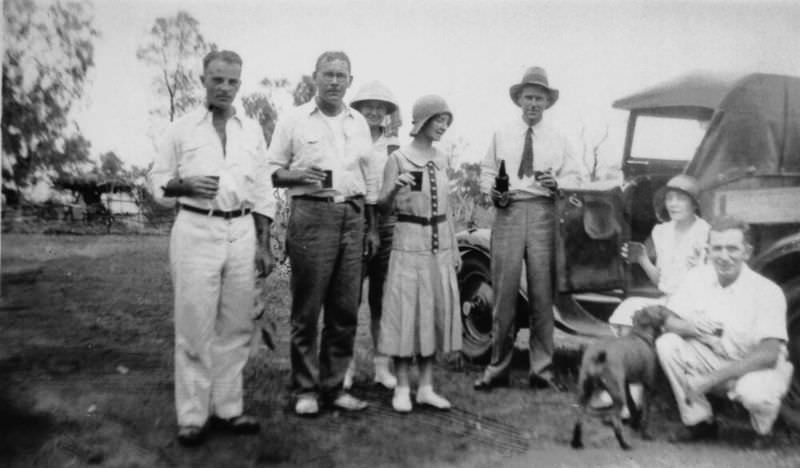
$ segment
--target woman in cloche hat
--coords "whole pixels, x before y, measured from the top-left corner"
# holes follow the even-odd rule
[[[699,216],[699,186],[696,179],[688,175],[680,174],[670,179],[665,186],[658,190],[654,197],[653,204],[657,217],[661,223],[654,226],[650,239],[655,256],[654,261],[648,254],[648,248],[637,242],[628,242],[622,246],[621,255],[626,261],[639,265],[663,295],[657,298],[627,297],[617,308],[608,320],[616,334],[627,334],[632,326],[632,315],[647,304],[665,304],[670,294],[675,291],[690,269],[705,262],[706,247],[710,225]],[[634,386],[630,386],[635,400],[640,391]]]
[[[451,406],[448,400],[434,392],[432,371],[435,354],[461,350],[461,331],[457,272],[460,262],[453,225],[448,216],[448,158],[432,144],[439,140],[452,122],[453,115],[443,98],[433,95],[419,98],[413,106],[412,142],[394,152],[387,163],[379,203],[381,210],[396,212],[397,218],[383,299],[383,309],[378,350],[394,357],[397,381],[392,402],[395,411],[408,412],[412,410],[410,395],[409,369],[415,356],[419,367],[419,380],[415,403],[446,411]]]
[[[387,270],[395,221],[392,213],[378,214],[377,239],[367,238],[367,249],[364,267],[364,275],[369,278],[367,295],[370,311],[370,329],[375,351],[373,360],[374,368],[374,381],[389,389],[395,389],[396,379],[389,369],[389,357],[378,352],[377,348],[382,310],[382,294]],[[387,120],[390,127],[395,122],[399,127],[399,107],[391,91],[384,85],[376,80],[362,85],[349,105],[364,116],[369,126],[373,144],[370,156],[371,162],[372,177],[379,182],[383,180],[383,173],[389,154],[399,147],[397,137],[388,135],[393,129],[387,128]],[[347,390],[352,386],[356,371],[355,358],[350,364],[345,375],[343,386]]]

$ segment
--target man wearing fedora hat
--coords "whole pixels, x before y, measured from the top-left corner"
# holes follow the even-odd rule
[[[520,82],[511,86],[509,92],[511,99],[521,110],[521,117],[495,131],[486,155],[481,164],[481,190],[497,207],[492,229],[491,250],[492,281],[495,293],[492,354],[490,364],[473,386],[478,390],[488,390],[495,386],[508,384],[514,338],[512,334],[523,260],[526,265],[530,328],[529,354],[530,358],[529,382],[533,388],[557,388],[552,372],[553,338],[553,263],[555,215],[554,201],[559,183],[578,183],[583,172],[566,138],[544,122],[544,113],[559,99],[559,91],[549,85],[546,71],[540,67],[531,67],[526,70]],[[500,193],[492,186],[502,159],[510,171],[508,192]]]

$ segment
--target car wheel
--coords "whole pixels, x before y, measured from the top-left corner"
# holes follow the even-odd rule
[[[478,254],[468,254],[463,257],[463,263],[459,275],[459,288],[461,296],[461,308],[463,331],[463,341],[462,352],[464,356],[473,361],[485,361],[489,359],[492,341],[492,312],[494,301],[494,294],[491,284],[490,261],[488,257]]]
[[[795,430],[800,430],[800,278],[795,278],[784,284],[783,288],[787,301],[787,325],[789,340],[788,350],[790,359],[794,366],[794,371],[793,380],[788,393],[784,401],[781,414],[785,422]]]

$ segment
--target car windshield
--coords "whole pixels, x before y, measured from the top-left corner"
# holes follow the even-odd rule
[[[694,155],[707,129],[708,121],[680,118],[639,115],[636,120],[636,126],[632,143],[630,157],[637,159],[652,159],[682,161],[689,161]]]

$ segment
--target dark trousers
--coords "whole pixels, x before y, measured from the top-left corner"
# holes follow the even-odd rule
[[[291,316],[291,339],[292,389],[295,394],[320,394],[325,398],[333,398],[340,392],[345,371],[352,357],[361,287],[364,226],[363,201],[339,203],[294,198],[292,202],[291,212],[287,232],[287,247],[292,270],[290,285],[292,297]],[[318,351],[317,342],[319,316],[324,307],[323,325]]]
[[[484,374],[489,380],[508,374],[512,358],[514,338],[514,322],[523,264],[526,269],[528,299],[530,375],[537,375],[550,370],[552,365],[554,320],[553,315],[553,282],[555,209],[552,199],[538,197],[514,202],[507,207],[496,211],[491,240],[491,270],[495,301],[493,312],[493,341],[491,361]]]
[[[387,274],[389,260],[391,252],[393,234],[396,217],[388,215],[379,215],[379,223],[378,230],[380,238],[380,244],[377,252],[372,258],[365,262],[364,271],[364,275],[369,279],[368,294],[368,302],[370,310],[370,329],[373,340],[374,349],[377,349],[377,343],[379,335],[382,306],[383,290]]]

